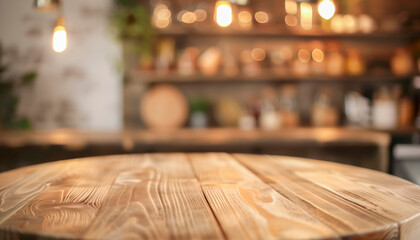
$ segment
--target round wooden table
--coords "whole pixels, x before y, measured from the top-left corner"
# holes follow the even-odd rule
[[[0,239],[32,238],[45,239],[257,239],[420,239],[420,187],[398,178],[379,172],[356,167],[314,160],[277,156],[214,153],[192,154],[178,153],[110,156],[60,161],[17,169],[0,174]]]

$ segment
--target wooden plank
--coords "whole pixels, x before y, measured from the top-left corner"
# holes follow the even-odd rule
[[[130,169],[120,172],[108,195],[102,208],[84,237],[88,239],[104,238],[109,239],[223,239],[223,236],[202,192],[198,182],[185,155],[181,154],[159,155],[141,155],[136,158],[136,164]]]
[[[420,220],[417,216],[420,211],[420,187],[398,178],[379,172],[351,166],[312,160],[293,158],[271,156],[267,158],[275,159],[277,167],[270,165],[265,166],[265,171],[271,168],[275,169],[292,171],[297,177],[306,180],[364,208],[374,212],[390,220],[399,224],[400,234],[411,235],[415,228],[410,226],[420,226]],[[270,175],[269,172],[264,172],[265,176]],[[270,177],[275,178],[276,174]],[[256,157],[253,159],[260,159]],[[262,165],[267,163],[265,161]],[[247,162],[253,162],[256,160]]]
[[[35,170],[32,168],[25,168],[1,175],[2,185],[0,192],[0,224],[4,223],[9,218],[30,201],[47,188],[52,181],[60,176],[60,168],[65,171],[69,169],[70,164],[60,164],[62,165],[54,164],[47,164],[38,166]]]
[[[400,239],[414,240],[418,240],[420,236],[420,213],[408,219],[401,222],[400,223]]]
[[[312,164],[316,164],[319,162],[311,162],[300,159],[287,157],[279,157],[275,159],[266,156],[235,154],[234,157],[280,193],[298,205],[317,219],[336,231],[342,236],[354,239],[358,237],[366,238],[373,237],[381,239],[391,239],[398,236],[398,224],[390,219],[374,211],[367,209],[344,198],[295,174],[294,170],[299,169],[309,171],[317,171]],[[331,164],[327,163],[318,167],[328,167],[325,169],[331,169],[335,164]],[[346,165],[339,165],[340,167]]]
[[[386,185],[393,176],[382,176],[383,183],[376,183],[368,181],[364,179],[355,177],[351,172],[349,173],[336,171],[332,171],[328,173],[322,172],[298,172],[297,175],[305,179],[309,179],[316,184],[333,192],[349,200],[366,208],[376,212],[381,215],[398,222],[401,231],[407,233],[415,231],[415,227],[420,225],[420,218],[412,216],[420,214],[420,204],[416,200],[420,195],[420,188],[416,191],[412,191],[411,194],[400,194],[397,192],[408,192],[408,189],[413,190],[414,186],[410,184],[401,185],[396,189]]]
[[[15,184],[23,178],[33,173],[38,169],[33,166],[29,166],[27,167],[20,168],[18,169],[14,169],[6,172],[2,172],[0,175],[0,191],[9,186],[11,186]]]
[[[317,239],[322,238],[327,239],[338,238],[338,235],[333,231],[308,214],[296,205],[278,193],[263,182],[256,176],[236,161],[229,154],[190,154],[189,156],[196,174],[201,184],[208,201],[221,225],[222,228],[229,239]]]
[[[51,168],[39,167],[37,171],[41,176],[36,178],[30,175],[25,181],[35,184],[42,184],[46,185],[38,195],[34,197],[23,207],[0,225],[1,229],[9,229],[16,234],[13,236],[20,236],[19,232],[38,234],[46,236],[64,238],[77,238],[81,237],[88,227],[98,211],[115,178],[118,167],[123,165],[118,163],[119,157],[104,157],[79,160],[64,161],[53,164],[46,164]],[[16,192],[20,192],[19,188]]]

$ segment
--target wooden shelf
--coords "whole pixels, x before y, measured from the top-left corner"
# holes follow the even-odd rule
[[[156,31],[158,36],[177,37],[218,37],[261,38],[308,39],[333,39],[348,40],[375,41],[379,40],[384,41],[390,41],[413,40],[420,37],[420,31],[409,30],[391,33],[382,32],[366,33],[336,33],[312,30],[313,31],[305,31],[301,30],[297,31],[293,31],[283,26],[274,26],[258,29],[246,30],[227,28],[221,28],[207,27],[197,28],[180,25],[174,25],[170,28]]]
[[[129,73],[129,78],[131,81],[135,81],[143,83],[213,83],[236,82],[283,82],[287,83],[294,82],[365,82],[373,83],[378,82],[399,82],[412,80],[413,76],[403,76],[381,75],[346,76],[341,77],[325,76],[313,75],[303,76],[281,75],[274,74],[270,71],[262,71],[261,74],[252,76],[243,74],[232,76],[221,75],[221,74],[213,76],[207,76],[200,74],[186,75],[182,75],[176,72],[172,72],[167,74],[159,74],[153,71],[146,71],[134,70]]]

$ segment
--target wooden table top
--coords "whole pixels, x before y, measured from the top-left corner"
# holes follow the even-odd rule
[[[38,238],[39,239],[241,239],[420,239],[420,187],[398,178],[383,173],[356,167],[314,160],[279,156],[214,153],[188,154],[170,154],[119,155],[60,161],[17,169],[0,174],[0,239]]]

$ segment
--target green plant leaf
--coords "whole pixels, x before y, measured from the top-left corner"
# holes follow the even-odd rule
[[[7,66],[5,65],[1,65],[0,68],[0,74],[1,74],[7,70]]]
[[[17,122],[17,126],[19,130],[31,130],[32,128],[32,127],[28,119],[24,118],[22,119],[21,119]]]
[[[209,109],[210,105],[210,104],[207,100],[200,98],[196,99],[195,99],[190,102],[190,108],[191,112],[197,111],[201,111],[205,112]]]
[[[22,79],[22,84],[32,84],[37,75],[35,72],[27,72],[29,73],[26,73],[22,76],[21,81]]]
[[[11,94],[13,87],[12,83],[10,82],[1,82],[0,85],[0,95]]]

